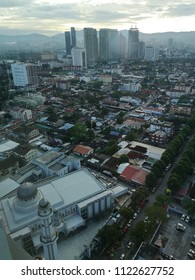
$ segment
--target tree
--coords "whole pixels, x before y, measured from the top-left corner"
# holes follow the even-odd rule
[[[126,140],[128,141],[132,141],[136,140],[136,134],[133,132],[128,132],[126,136]]]
[[[181,164],[177,164],[173,170],[172,171],[172,172],[177,174],[181,176],[183,180],[184,178],[185,180],[187,173],[185,166],[184,166]]]
[[[129,162],[129,159],[127,155],[126,154],[122,154],[119,159],[120,163],[125,163]]]
[[[147,188],[145,187],[138,187],[135,192],[134,191],[131,197],[132,201],[131,199],[131,207],[136,211],[140,206],[144,201],[145,203],[145,199],[149,197],[149,192]]]
[[[156,205],[148,207],[145,211],[145,213],[148,217],[148,219],[151,223],[152,224],[160,223],[161,222],[163,223],[167,221],[167,218],[166,209],[160,206]]]
[[[76,124],[68,130],[69,136],[74,138],[77,141],[82,141],[86,139],[87,137],[87,127],[83,124],[79,123],[77,124]]]
[[[130,207],[126,208],[128,207],[122,207],[119,212],[125,219],[126,220],[132,219],[133,217],[134,212],[132,208]]]
[[[98,235],[101,239],[104,244],[106,244],[110,245],[116,241],[123,239],[122,238],[122,234],[118,227],[117,228],[116,224],[112,224],[114,225],[107,225],[102,228],[103,229],[98,232]]]
[[[182,201],[182,206],[187,210],[189,215],[194,216],[195,214],[195,203],[191,198],[187,197],[185,197]]]
[[[144,223],[144,221],[139,221],[131,231],[130,236],[131,234],[131,239],[133,240],[136,245],[140,245],[141,243],[145,241],[147,242],[151,237],[153,229],[149,224],[150,223]]]
[[[181,184],[181,179],[180,181],[179,175],[178,177],[176,173],[173,177],[173,174],[172,174],[167,183],[168,188],[172,190],[173,191],[177,191],[179,188]]]
[[[154,173],[152,172],[150,173],[146,176],[145,185],[147,189],[151,190],[156,187],[157,181],[157,179]]]

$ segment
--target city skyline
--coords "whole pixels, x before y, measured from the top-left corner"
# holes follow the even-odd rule
[[[131,0],[121,0],[120,3],[116,0],[56,0],[55,3],[51,0],[30,0],[27,2],[24,0],[2,0],[0,4],[1,11],[0,28],[0,34],[14,35],[27,34],[38,32],[47,35],[52,35],[66,31],[69,31],[72,26],[77,30],[81,30],[86,27],[94,28],[98,30],[102,28],[108,28],[122,30],[129,29],[133,26],[137,26],[141,32],[146,33],[166,32],[195,31],[194,23],[195,21],[195,4],[194,0],[178,0],[177,3],[167,0],[158,3],[154,0],[139,0],[135,2]]]

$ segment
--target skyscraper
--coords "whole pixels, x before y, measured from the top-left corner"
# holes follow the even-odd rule
[[[98,55],[98,44],[97,33],[96,29],[90,28],[84,28],[84,47],[86,50],[86,56],[87,66],[94,66],[96,64]]]
[[[86,65],[86,50],[83,48],[74,47],[71,51],[72,57],[73,66],[78,66],[85,67]]]
[[[71,46],[72,48],[76,47],[76,32],[74,27],[71,27]]]
[[[109,61],[113,61],[118,60],[119,54],[119,46],[118,35],[118,31],[114,29],[100,29],[99,34],[99,55],[101,60]]]
[[[53,211],[51,207],[49,202],[44,198],[43,198],[39,201],[38,210],[38,215],[42,222],[41,233],[40,240],[43,246],[44,254],[44,258],[47,260],[53,260],[57,259],[58,248],[57,247],[57,241],[58,237],[57,232],[53,226],[52,223],[52,219]]]
[[[28,63],[16,62],[18,63],[15,63],[11,64],[11,68],[13,77],[14,85],[23,87],[29,85],[38,85],[38,79],[36,65],[35,65]]]
[[[138,28],[131,28],[128,32],[128,58],[131,59],[138,59],[139,57],[139,32]]]
[[[127,50],[126,45],[126,37],[121,33],[120,32],[119,39],[119,56],[120,60],[122,60],[126,59],[126,48]]]
[[[66,53],[67,55],[71,55],[71,41],[70,32],[69,31],[65,31],[65,43]]]

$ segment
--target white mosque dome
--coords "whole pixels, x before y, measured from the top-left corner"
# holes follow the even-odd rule
[[[37,194],[37,188],[34,184],[29,182],[24,182],[26,183],[21,184],[17,191],[17,196],[19,200],[24,200],[26,201],[31,200],[35,198]]]

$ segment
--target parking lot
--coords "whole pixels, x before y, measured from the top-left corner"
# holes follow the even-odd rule
[[[175,259],[182,260],[188,260],[189,258],[187,254],[190,248],[191,249],[195,250],[195,248],[190,244],[192,240],[192,238],[195,233],[195,224],[192,224],[185,221],[181,220],[181,215],[171,214],[169,218],[169,220],[167,224],[162,227],[161,228],[159,234],[160,234],[167,239],[167,241],[163,249],[162,248],[162,252],[170,256],[171,254]],[[185,226],[185,231],[179,231],[176,229],[177,223],[179,223]]]

